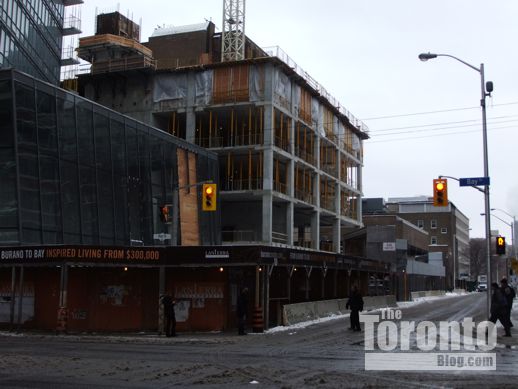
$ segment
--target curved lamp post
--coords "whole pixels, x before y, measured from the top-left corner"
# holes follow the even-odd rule
[[[476,71],[480,74],[481,82],[481,98],[480,103],[482,110],[483,149],[484,167],[484,176],[489,178],[488,157],[487,134],[486,111],[486,97],[490,95],[493,90],[493,83],[489,82],[485,83],[484,72],[484,64],[482,63],[479,68],[468,63],[452,55],[446,54],[436,54],[428,52],[430,53],[422,53],[418,56],[421,61],[425,61],[439,57],[449,57],[463,64]],[[491,241],[490,218],[490,204],[489,181],[484,187],[485,211],[486,248],[487,254],[487,276],[488,280],[487,297],[487,316],[490,317],[491,299],[491,288],[490,286],[492,282],[491,271]]]

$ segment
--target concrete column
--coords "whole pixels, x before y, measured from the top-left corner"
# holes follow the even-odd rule
[[[18,324],[17,330],[19,331],[21,327],[22,322],[22,318],[23,298],[23,294],[24,274],[24,266],[20,266],[19,287],[19,292],[18,307],[18,311],[17,326]]]
[[[263,154],[263,181],[262,212],[262,226],[261,241],[267,244],[272,244],[273,204],[272,190],[273,188],[273,151],[272,146],[274,143],[273,124],[273,91],[274,73],[275,69],[272,64],[264,64],[264,99],[265,103],[264,107],[263,128],[264,139],[263,142],[264,149]]]
[[[317,210],[312,213],[311,218],[311,248],[318,250],[320,249],[320,223],[319,225],[320,212]]]
[[[315,179],[313,183],[313,190],[315,201],[315,210],[311,217],[311,232],[312,248],[318,250],[320,249],[320,176],[320,135],[318,135],[318,128],[316,131],[317,135],[315,139],[314,149],[314,153],[317,166],[317,173]]]
[[[60,284],[59,308],[67,308],[67,301],[68,279],[68,267],[65,263],[61,267]]]
[[[294,241],[293,237],[294,233],[294,203],[290,202],[287,207],[286,214],[286,224],[287,244],[292,246]],[[287,172],[287,176],[288,196],[293,199],[295,196],[295,163],[292,158],[288,163]],[[290,134],[290,153],[293,157],[295,154],[295,144],[294,140],[295,136],[295,118],[292,117],[291,123]]]
[[[323,267],[322,271],[321,286],[321,298],[324,299],[325,299],[325,285],[326,275],[326,271]]]
[[[270,267],[273,265],[266,265],[265,264],[263,273],[264,273],[264,293],[263,316],[263,325],[265,330],[269,330],[269,313],[270,291]]]
[[[294,233],[294,204],[295,203],[291,202],[287,204],[286,211],[286,224],[287,244],[293,247],[294,241],[293,237]]]
[[[338,269],[334,269],[333,276],[334,274],[333,281],[333,298],[337,298],[338,286]]]
[[[274,174],[273,173],[273,157],[274,155],[272,147],[273,141],[273,105],[266,105],[264,111],[264,141],[265,149],[263,153],[263,185],[262,208],[262,242],[268,244],[272,244],[272,228],[273,198],[272,194]]]
[[[12,265],[11,280],[11,291],[10,312],[10,329],[12,332],[14,323],[15,308],[16,288],[16,267]]]
[[[195,144],[196,126],[195,113],[193,109],[194,108],[188,108],[186,111],[186,140],[190,143]]]
[[[160,265],[159,270],[159,278],[158,282],[159,288],[159,300],[165,293],[165,267]],[[164,316],[163,305],[160,300],[158,306],[158,334],[161,335],[164,333]]]
[[[362,189],[363,185],[362,184],[362,165],[361,163],[358,167],[357,174],[357,185],[359,193],[360,193],[357,198],[357,210],[358,212],[357,219],[363,226],[362,219],[362,198],[363,194]]]
[[[340,249],[341,225],[340,220],[339,218],[335,218],[333,222],[333,237],[332,235],[333,251],[336,253],[340,253]]]
[[[189,72],[187,75],[187,86],[186,107],[186,140],[191,143],[195,145],[195,131],[196,127],[194,107],[195,105],[195,92],[196,80],[195,73]]]

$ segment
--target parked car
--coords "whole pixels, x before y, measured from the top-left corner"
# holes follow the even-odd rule
[[[480,292],[487,291],[487,284],[485,283],[479,283],[477,287],[477,291]]]

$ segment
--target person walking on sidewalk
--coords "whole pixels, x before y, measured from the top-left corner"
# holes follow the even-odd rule
[[[359,312],[363,311],[363,306],[364,304],[363,299],[357,287],[358,286],[354,286],[351,292],[348,300],[346,304],[346,309],[351,309],[350,318],[350,330],[361,331],[361,328],[359,318]]]
[[[238,335],[246,335],[245,329],[246,319],[248,311],[248,288],[244,287],[241,291],[237,299],[236,313],[238,321]]]
[[[167,294],[162,297],[163,310],[164,314],[164,326],[165,332],[167,337],[172,337],[176,336],[176,324],[175,309],[174,309],[176,302],[171,296]]]
[[[491,316],[488,320],[496,324],[496,321],[499,320],[503,326],[505,330],[505,337],[511,337],[510,328],[510,323],[507,317],[507,301],[503,291],[495,281],[491,286],[492,287],[491,310]]]
[[[511,328],[513,325],[511,319],[511,314],[513,302],[514,299],[516,294],[514,288],[509,285],[507,280],[504,276],[501,281],[501,288],[505,297],[506,297],[507,305],[507,318]]]

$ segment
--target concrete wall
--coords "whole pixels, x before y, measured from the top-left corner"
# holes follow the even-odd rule
[[[445,295],[445,291],[439,290],[434,290],[430,291],[423,291],[411,292],[411,299],[414,300],[418,298],[429,297],[436,296],[440,296]]]
[[[345,308],[348,299],[335,299],[331,300],[326,300],[283,305],[283,325],[290,325],[305,321],[314,320],[320,318],[348,313],[351,311]],[[397,307],[395,295],[388,295],[386,296],[380,296],[364,297],[364,311],[380,308],[393,307]]]

